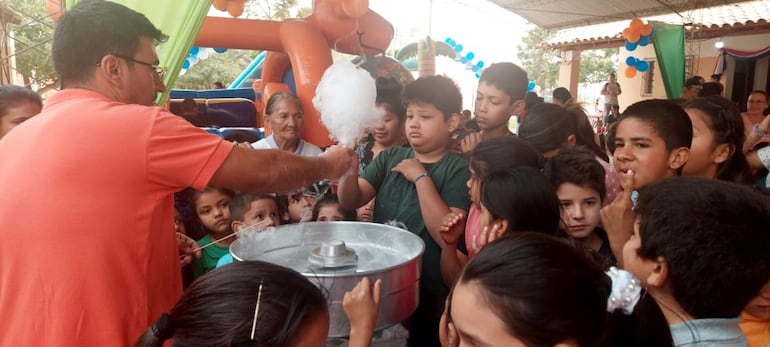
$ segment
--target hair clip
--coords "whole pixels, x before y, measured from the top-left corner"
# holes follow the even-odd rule
[[[611,313],[620,308],[627,316],[632,313],[641,296],[641,284],[631,273],[613,266],[609,270],[604,273],[611,279],[612,290],[607,302],[607,312]]]
[[[259,308],[261,300],[262,291],[263,287],[263,280],[261,280],[259,286],[257,299],[252,328],[250,337],[252,341],[255,339],[255,335],[257,322],[258,318]]]
[[[632,211],[635,211],[637,204],[637,203],[639,196],[639,192],[636,190],[635,190],[631,192],[631,196],[630,196],[632,203]]]

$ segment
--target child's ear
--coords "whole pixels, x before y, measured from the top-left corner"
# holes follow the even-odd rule
[[[235,221],[235,220],[231,222],[231,227],[234,232],[238,232],[239,231],[239,227],[243,224],[242,223],[241,221]]]
[[[576,143],[576,135],[572,134],[570,134],[567,139],[566,141],[568,148],[572,148],[575,147]]]
[[[690,149],[686,147],[681,147],[675,149],[670,152],[668,163],[669,167],[674,170],[677,170],[683,167],[687,161],[690,153]]]
[[[507,220],[502,218],[499,218],[495,220],[493,225],[498,225],[500,226],[500,230],[502,230],[504,235],[507,232],[508,228],[508,222]]]
[[[511,111],[510,115],[518,115],[522,113],[522,112],[525,108],[525,101],[523,100],[517,100],[512,103]]]
[[[726,161],[734,152],[734,147],[730,144],[725,143],[723,144],[717,145],[713,153],[713,157],[712,161],[716,164],[720,164]]]
[[[662,288],[667,281],[668,277],[668,265],[666,260],[662,257],[658,257],[651,265],[652,267],[651,271],[645,280],[646,284],[649,286],[657,288]]]
[[[447,121],[447,123],[449,127],[449,133],[453,132],[460,126],[461,120],[459,113],[452,113]]]

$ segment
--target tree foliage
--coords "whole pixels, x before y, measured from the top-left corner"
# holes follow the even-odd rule
[[[547,40],[551,37],[550,33],[538,27],[534,27],[522,38],[522,43],[518,45],[518,57],[522,63],[522,68],[527,72],[529,79],[539,85],[545,90],[553,89],[557,86],[559,71],[559,56],[558,51],[552,49],[546,45]]]
[[[579,74],[579,83],[591,83],[606,82],[608,74],[615,73],[618,64],[617,60],[619,55],[618,48],[607,48],[609,49],[604,49],[585,51],[581,52],[581,60]]]
[[[8,24],[7,29],[14,38],[15,50],[16,72],[23,76],[24,84],[31,87],[40,93],[58,84],[58,79],[54,69],[51,54],[51,47],[53,38],[54,24],[45,7],[45,0],[4,0],[6,5],[22,15],[22,21],[20,25]],[[7,64],[10,57],[3,57],[2,64]]]

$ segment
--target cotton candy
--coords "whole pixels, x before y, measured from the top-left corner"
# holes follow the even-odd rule
[[[354,147],[359,139],[371,128],[375,126],[385,115],[385,111],[375,106],[376,98],[376,83],[369,73],[363,69],[359,68],[349,61],[341,61],[333,64],[325,71],[316,90],[316,95],[313,99],[313,105],[321,114],[321,121],[329,131],[331,138],[348,147]]]

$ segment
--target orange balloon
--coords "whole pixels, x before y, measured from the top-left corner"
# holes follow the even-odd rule
[[[213,3],[213,7],[218,10],[222,11],[226,11],[229,3],[228,0],[214,0]]]
[[[235,2],[231,2],[228,6],[227,9],[228,13],[233,17],[236,18],[240,17],[243,14],[244,10],[244,4]]]
[[[626,39],[628,39],[629,35],[631,31],[631,29],[629,28],[625,28],[622,33],[622,37]]]
[[[637,72],[637,71],[636,67],[632,66],[628,67],[627,67],[625,71],[625,76],[630,79],[635,77]]]
[[[637,18],[633,18],[635,19],[632,19],[629,25],[630,28],[638,30],[640,27],[644,25],[644,22],[641,20]]]
[[[638,30],[634,30],[632,29],[629,34],[627,38],[628,41],[633,43],[637,43],[640,39],[641,36]]]
[[[640,34],[643,36],[648,36],[652,33],[653,29],[651,25],[647,24],[644,24],[639,30]]]

